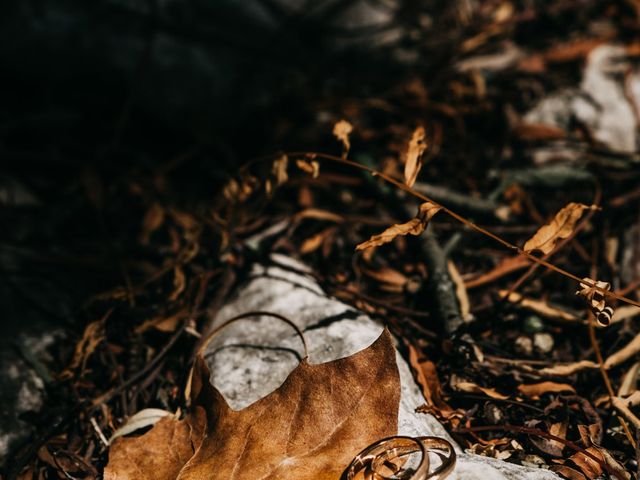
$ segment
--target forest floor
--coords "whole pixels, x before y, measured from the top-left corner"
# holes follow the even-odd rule
[[[277,251],[307,263],[325,291],[388,325],[428,399],[423,411],[433,413],[462,446],[474,452],[525,465],[543,465],[570,479],[638,477],[640,337],[637,326],[640,311],[640,158],[638,154],[640,117],[640,9],[635,2],[551,2],[534,8],[510,2],[484,2],[469,19],[459,9],[434,18],[421,11],[400,11],[405,43],[388,53],[403,59],[398,68],[362,87],[316,80],[321,89],[301,88],[295,105],[283,103],[270,120],[269,133],[248,157],[241,148],[232,155],[243,166],[235,171],[216,162],[217,148],[197,141],[158,161],[129,162],[128,155],[144,150],[133,134],[82,167],[75,163],[33,174],[17,162],[7,169],[2,194],[3,223],[9,232],[3,256],[20,259],[3,269],[7,287],[3,295],[17,295],[31,308],[56,317],[64,330],[47,348],[46,360],[20,353],[45,382],[43,408],[23,413],[20,420],[33,427],[33,434],[10,454],[4,478],[98,478],[109,459],[106,441],[133,413],[152,407],[174,412],[185,407],[183,393],[199,339],[210,330],[210,320],[256,262]],[[73,285],[72,312],[65,313],[33,291],[33,280],[19,271],[51,277],[51,283]],[[251,143],[253,132],[238,129],[238,143]]]

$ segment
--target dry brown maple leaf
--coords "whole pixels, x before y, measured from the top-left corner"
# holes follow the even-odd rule
[[[583,214],[585,210],[591,210],[599,208],[594,205],[589,206],[579,203],[571,202],[561,209],[555,216],[551,222],[541,227],[532,238],[527,241],[523,247],[524,251],[529,252],[538,250],[546,254],[550,253],[555,247],[558,240],[569,237],[575,228],[576,224]]]
[[[204,438],[192,457],[179,470],[175,468],[175,455],[170,454],[166,475],[162,464],[154,464],[151,474],[156,480],[264,479],[305,480],[338,479],[354,456],[363,448],[381,438],[397,434],[397,419],[400,395],[399,375],[395,359],[395,352],[389,332],[385,331],[371,346],[349,357],[322,364],[313,365],[304,360],[274,392],[240,411],[231,410],[221,394],[209,383],[209,372],[201,356],[196,361],[191,389],[192,410],[184,421],[192,428],[190,437],[185,435],[185,427],[179,427],[180,421],[174,420],[174,428],[181,431],[180,448],[186,449],[183,444],[196,445],[203,429]],[[163,433],[156,426],[144,436],[113,444],[110,454],[110,461],[105,472],[105,480],[120,480],[147,479],[129,462],[149,453],[151,436],[163,437],[165,445],[173,442],[171,436]],[[155,457],[167,453],[162,445]]]
[[[410,234],[413,235],[420,235],[426,228],[431,219],[442,207],[431,202],[426,202],[420,205],[418,213],[414,218],[407,222],[402,224],[395,224],[388,228],[380,234],[374,235],[368,240],[356,246],[356,250],[363,250],[372,247],[376,247],[390,242],[398,236]]]
[[[422,156],[427,147],[426,140],[426,134],[425,129],[419,125],[413,133],[407,149],[404,172],[405,183],[410,187],[414,185],[418,175],[422,167]]]

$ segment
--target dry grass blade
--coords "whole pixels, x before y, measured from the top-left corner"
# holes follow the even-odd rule
[[[426,134],[425,129],[419,125],[413,133],[407,149],[404,172],[405,184],[411,188],[415,183],[418,175],[422,167],[422,157],[427,147],[426,140]]]
[[[555,247],[558,240],[566,238],[571,234],[581,216],[582,216],[585,210],[592,209],[597,209],[596,205],[588,206],[583,204],[571,202],[559,211],[550,223],[540,228],[533,237],[526,242],[523,248],[525,252],[540,251],[546,254],[550,253]]]
[[[426,202],[420,205],[417,216],[405,223],[401,224],[395,224],[388,228],[380,234],[374,235],[368,240],[356,246],[356,250],[363,250],[368,248],[380,246],[390,242],[398,236],[403,236],[409,234],[417,236],[423,233],[431,219],[442,207],[431,202]]]
[[[583,370],[590,369],[598,368],[598,364],[592,361],[588,360],[582,360],[582,361],[566,364],[561,364],[551,367],[544,368],[538,371],[539,374],[543,376],[567,376],[572,375]]]
[[[550,319],[573,323],[582,321],[577,316],[572,313],[550,305],[546,302],[539,300],[528,298],[516,292],[508,293],[507,300],[510,302]],[[509,291],[500,289],[499,294],[502,296],[506,295]]]
[[[637,353],[640,352],[640,334],[638,334],[626,345],[621,349],[611,355],[605,360],[604,364],[604,368],[607,369],[611,368],[620,364],[632,357]]]

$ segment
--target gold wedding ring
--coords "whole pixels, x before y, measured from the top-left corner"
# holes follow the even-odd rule
[[[441,480],[447,477],[455,468],[456,458],[456,453],[450,442],[438,437],[420,437],[394,436],[377,441],[359,453],[352,461],[346,471],[346,480],[354,480],[362,471],[361,479],[366,480],[391,480],[395,478],[405,478],[409,480]],[[420,464],[412,470],[409,477],[396,477],[401,468],[393,461],[415,453],[421,453]],[[441,464],[430,472],[430,463],[429,453],[435,453],[441,460]],[[390,470],[393,477],[386,476],[382,469]]]

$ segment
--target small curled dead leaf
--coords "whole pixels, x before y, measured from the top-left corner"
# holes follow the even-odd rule
[[[426,138],[426,132],[424,127],[420,126],[415,129],[409,142],[406,154],[404,173],[405,182],[407,186],[412,187],[415,183],[418,175],[422,167],[422,157],[427,147]]]
[[[287,170],[288,166],[288,155],[283,155],[273,161],[272,168],[272,175],[275,181],[275,186],[277,187],[287,182],[288,178],[288,174]]]
[[[611,286],[608,282],[598,281],[587,277],[586,276],[580,284],[580,289],[575,294],[582,297],[588,302],[589,307],[595,315],[596,320],[600,326],[608,326],[610,323],[614,313],[614,309],[606,305],[606,296],[603,291],[610,291]]]
[[[343,157],[346,157],[350,149],[350,142],[349,135],[353,130],[353,126],[346,120],[342,119],[337,122],[336,123],[333,128],[333,135],[342,143],[344,148],[343,153]]]
[[[430,202],[426,202],[420,205],[418,213],[414,218],[407,222],[402,224],[395,224],[388,228],[380,234],[374,235],[368,240],[357,245],[356,250],[362,250],[382,245],[390,242],[397,237],[409,234],[417,236],[423,233],[432,217],[443,208],[439,205]]]
[[[309,161],[301,159],[296,159],[296,165],[298,168],[312,176],[312,178],[317,178],[319,175],[319,163],[317,160],[313,160]]]

